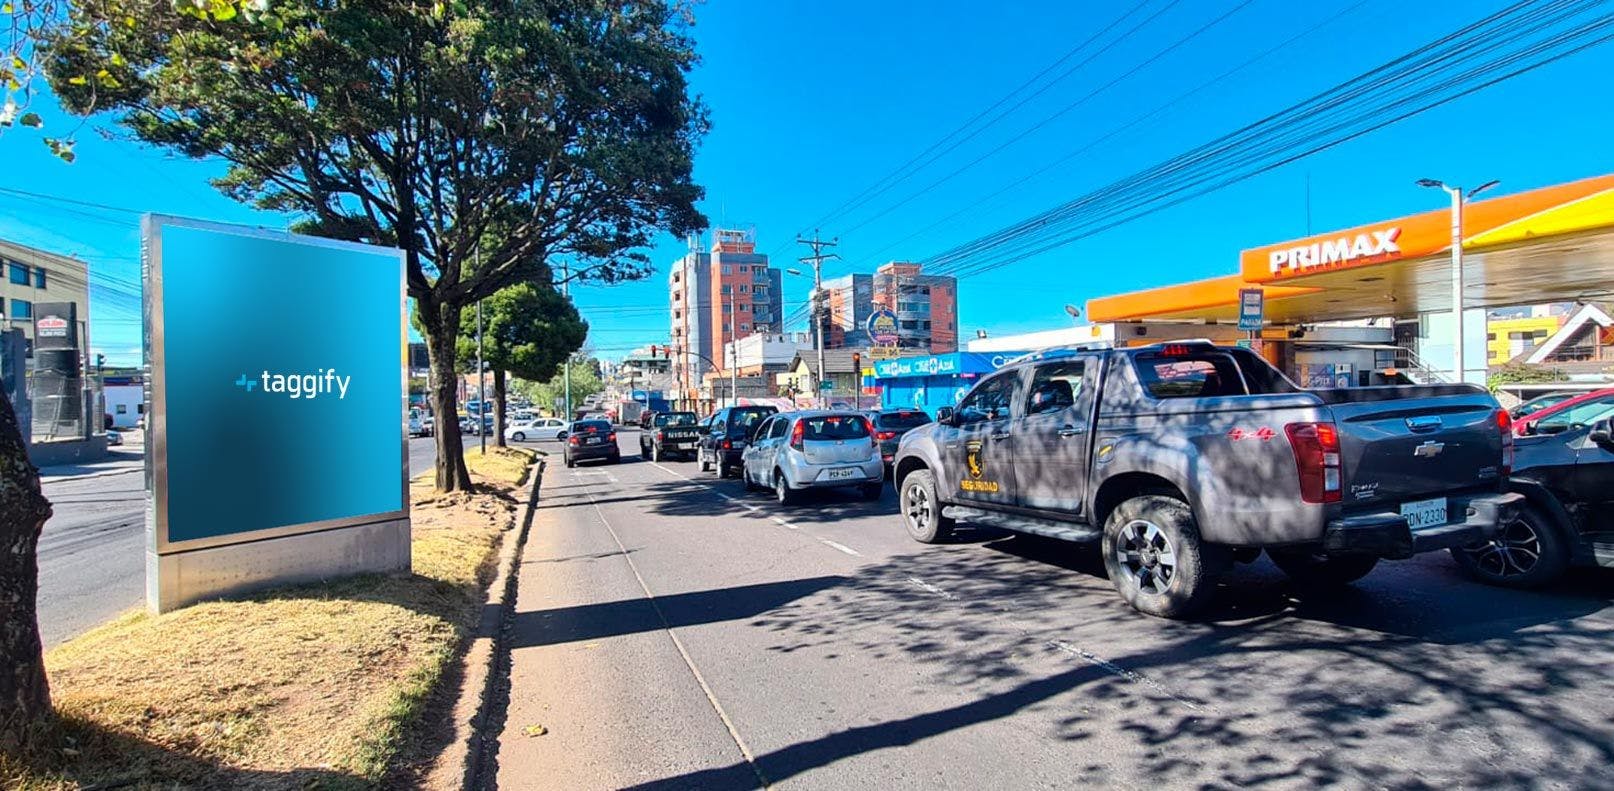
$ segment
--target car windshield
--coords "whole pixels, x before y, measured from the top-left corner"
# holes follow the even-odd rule
[[[1614,395],[1600,399],[1571,406],[1542,418],[1534,423],[1535,432],[1543,434],[1557,433],[1592,424],[1607,417],[1614,416]]]
[[[585,420],[574,423],[571,430],[574,433],[585,433],[608,432],[611,427],[607,421],[601,420]]]
[[[692,426],[696,424],[697,418],[695,414],[691,412],[678,412],[658,415],[653,419],[656,426]]]
[[[801,420],[804,427],[803,438],[808,441],[824,441],[862,439],[869,437],[868,424],[863,415],[844,414],[809,417]]]
[[[747,409],[730,412],[729,427],[731,434],[744,434],[761,421],[775,413],[774,409]]]
[[[895,429],[899,430],[915,428],[931,422],[930,416],[922,411],[897,411],[877,413],[874,417],[875,427],[882,429]]]

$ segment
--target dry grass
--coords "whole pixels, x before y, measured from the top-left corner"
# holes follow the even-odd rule
[[[428,479],[413,483],[413,575],[369,576],[324,586],[284,589],[233,601],[207,603],[160,616],[132,614],[81,636],[47,654],[53,694],[62,721],[57,748],[27,761],[0,759],[0,787],[32,790],[98,787],[163,788],[358,788],[382,783],[409,741],[420,712],[476,622],[503,532],[514,526],[521,506],[514,493],[533,457],[522,450],[491,450],[486,458],[473,451],[466,458],[484,493],[434,498]]]

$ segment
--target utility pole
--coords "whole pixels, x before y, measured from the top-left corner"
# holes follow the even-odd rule
[[[1499,181],[1493,180],[1465,192],[1462,187],[1448,185],[1434,179],[1419,179],[1417,184],[1423,187],[1440,189],[1448,193],[1451,199],[1451,241],[1450,245],[1451,263],[1450,268],[1454,333],[1453,355],[1454,365],[1454,383],[1464,383],[1466,374],[1464,349],[1465,333],[1463,312],[1465,288],[1463,266],[1463,209],[1466,200],[1471,200],[1477,195],[1498,185]]]
[[[798,259],[804,263],[811,263],[813,270],[814,284],[811,298],[810,313],[813,325],[815,350],[817,361],[817,372],[813,385],[815,398],[820,408],[825,406],[823,391],[825,367],[823,328],[820,313],[822,294],[822,264],[824,260],[839,259],[838,254],[830,253],[826,254],[822,250],[838,245],[838,238],[827,241],[821,241],[816,228],[811,241],[798,236],[797,243],[810,246],[812,254]]]
[[[564,393],[564,411],[563,419],[568,422],[572,421],[574,413],[572,403],[570,370],[571,368],[573,355],[569,353],[563,365]],[[569,264],[562,263],[563,277],[562,285],[563,289],[563,295],[569,299]]]
[[[730,357],[729,362],[731,384],[730,401],[730,406],[738,406],[737,383],[738,351],[738,338],[736,328],[736,315],[737,311],[733,309],[733,303],[732,298],[730,302],[731,307],[729,327],[730,333],[729,353]]]

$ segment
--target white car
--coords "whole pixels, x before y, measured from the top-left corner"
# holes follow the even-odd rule
[[[756,427],[742,456],[742,476],[748,488],[772,488],[779,503],[785,505],[794,504],[804,490],[837,487],[856,487],[865,499],[876,500],[881,496],[884,479],[884,464],[868,417],[864,413],[848,410],[784,412],[773,416]]]
[[[557,440],[564,439],[567,427],[565,421],[557,418],[537,418],[532,420],[517,421],[507,426],[504,435],[506,440],[520,442],[526,441],[530,438],[534,440],[552,438]]]

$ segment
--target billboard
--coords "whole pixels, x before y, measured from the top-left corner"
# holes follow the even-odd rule
[[[150,215],[143,227],[146,310],[146,361],[149,371],[148,470],[153,501],[148,511],[148,576],[155,576],[163,565],[155,560],[231,546],[241,549],[227,563],[251,568],[233,583],[274,582],[396,568],[399,548],[341,546],[350,557],[332,562],[315,543],[353,539],[325,537],[292,550],[268,541],[386,523],[390,542],[402,524],[402,559],[407,568],[407,348],[402,256],[399,250]],[[196,598],[195,591],[168,590],[184,581],[148,579],[148,591],[165,590],[166,600]],[[193,569],[183,577],[197,579],[208,576]]]
[[[867,330],[870,340],[877,345],[893,346],[897,344],[899,339],[898,322],[896,315],[888,309],[881,309],[872,313],[867,322]]]

